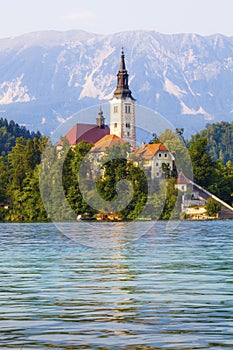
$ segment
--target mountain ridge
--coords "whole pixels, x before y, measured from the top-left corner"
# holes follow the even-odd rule
[[[67,32],[49,31],[28,33],[17,37],[0,39],[0,117],[7,117],[34,130],[38,129],[44,132],[49,133],[63,120],[83,108],[102,103],[110,99],[116,84],[116,75],[118,71],[121,47],[124,46],[130,86],[139,104],[155,110],[166,118],[176,127],[183,127],[190,134],[203,128],[207,122],[231,121],[233,110],[233,38],[219,34],[204,36],[197,34],[162,34],[155,31],[127,31],[106,35],[91,33],[80,30],[72,30]]]

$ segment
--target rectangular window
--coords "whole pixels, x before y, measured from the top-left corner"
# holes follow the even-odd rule
[[[126,114],[130,114],[130,105],[125,105],[125,112]]]
[[[126,128],[130,128],[130,123],[126,123]]]
[[[128,138],[130,134],[129,133],[128,131],[127,134]]]
[[[118,106],[116,104],[114,107],[114,113],[118,113]]]
[[[114,127],[117,128],[117,123],[114,123]]]
[[[167,153],[165,153],[164,156],[167,157]]]

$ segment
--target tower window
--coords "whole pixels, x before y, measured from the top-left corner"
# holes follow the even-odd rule
[[[126,123],[126,128],[130,128],[130,123]]]
[[[114,113],[118,113],[118,106],[116,104],[114,107]]]
[[[130,134],[128,131],[127,134],[128,138]]]
[[[117,123],[114,123],[114,127],[117,128]]]
[[[130,114],[130,105],[125,105],[125,113]]]

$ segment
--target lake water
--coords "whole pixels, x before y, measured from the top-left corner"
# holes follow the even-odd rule
[[[170,233],[165,230],[165,223],[156,224],[153,230],[126,245],[120,245],[103,249],[81,245],[75,240],[70,239],[57,230],[53,224],[0,224],[0,349],[137,349],[233,349],[233,221],[213,221],[209,222],[183,222]],[[98,238],[112,230],[112,226],[107,222],[103,233],[103,226],[97,223],[90,226],[93,233],[93,242],[98,242]]]

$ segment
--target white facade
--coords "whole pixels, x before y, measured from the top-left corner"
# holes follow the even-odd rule
[[[119,71],[117,75],[117,86],[114,92],[113,98],[110,101],[110,134],[114,134],[116,135],[125,141],[130,143],[134,147],[136,147],[136,138],[135,115],[135,101],[129,88],[128,79],[128,75],[125,63],[124,55],[124,51],[122,48],[120,63],[120,67]]]
[[[110,101],[110,134],[114,134],[118,136],[127,142],[129,142],[132,146],[136,147],[136,138],[135,115],[135,101],[128,97],[119,99],[115,97]]]
[[[151,169],[151,178],[153,179],[160,178],[162,177],[164,173],[163,174],[162,164],[166,164],[170,167],[169,168],[171,172],[173,169],[173,162],[174,158],[172,154],[168,151],[158,151],[154,156],[154,157],[149,160],[146,161],[148,167],[149,166]]]

